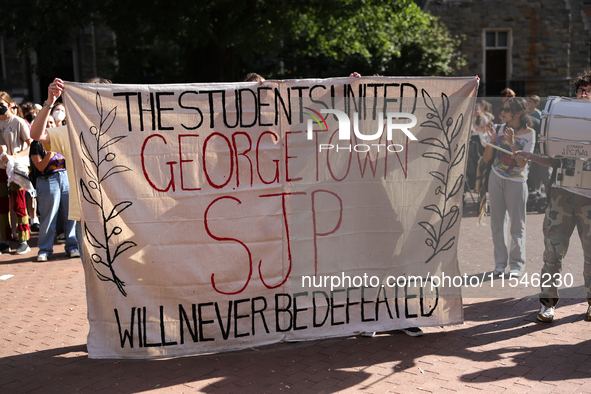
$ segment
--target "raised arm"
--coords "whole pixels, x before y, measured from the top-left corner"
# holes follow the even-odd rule
[[[50,142],[50,135],[47,131],[46,126],[50,112],[56,101],[62,93],[64,89],[64,84],[62,80],[57,78],[48,86],[48,97],[42,108],[36,117],[31,128],[30,134],[33,139],[45,143]]]

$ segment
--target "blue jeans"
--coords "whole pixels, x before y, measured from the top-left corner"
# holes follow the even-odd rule
[[[38,242],[39,254],[44,254],[51,255],[53,251],[53,247],[58,211],[61,212],[64,225],[64,230],[66,242],[65,249],[68,253],[78,248],[75,233],[75,222],[68,219],[69,195],[69,185],[66,171],[61,171],[51,175],[46,179],[39,177],[36,185],[39,211],[41,215],[41,222]]]

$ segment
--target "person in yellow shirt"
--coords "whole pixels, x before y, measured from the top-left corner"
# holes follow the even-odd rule
[[[64,83],[60,78],[55,78],[53,82],[48,87],[48,95],[47,99],[43,104],[43,108],[39,111],[31,128],[30,134],[33,139],[48,145],[48,149],[59,153],[65,156],[68,179],[70,187],[69,210],[68,219],[76,222],[76,236],[78,244],[78,249],[81,253],[81,259],[83,259],[82,238],[82,231],[80,223],[80,206],[78,196],[78,185],[76,180],[70,142],[66,125],[49,129],[45,127],[48,118],[52,109],[64,90]],[[87,83],[104,83],[109,84],[112,82],[102,78],[96,77],[87,81]]]

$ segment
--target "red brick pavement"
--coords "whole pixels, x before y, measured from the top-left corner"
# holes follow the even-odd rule
[[[0,280],[0,393],[181,393],[185,392],[244,393],[284,392],[301,393],[361,392],[368,393],[526,393],[591,393],[591,323],[584,320],[586,301],[579,299],[562,299],[557,312],[557,319],[551,324],[536,323],[535,316],[539,301],[534,298],[464,298],[465,324],[455,326],[423,328],[427,335],[411,339],[401,332],[383,333],[373,338],[353,337],[298,343],[283,343],[235,352],[158,360],[91,360],[87,358],[85,341],[88,330],[83,273],[80,259],[68,259],[59,245],[53,258],[45,263],[33,262],[37,249],[24,256],[0,255],[0,275],[15,275],[7,280]],[[477,227],[475,217],[464,217],[458,250],[461,271],[470,275],[493,269],[490,227]],[[528,215],[528,273],[540,272],[542,249],[541,227],[543,215]],[[573,242],[567,263],[579,277],[582,270],[582,254],[578,240]]]

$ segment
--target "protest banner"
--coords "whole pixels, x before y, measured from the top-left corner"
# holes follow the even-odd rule
[[[369,77],[236,83],[156,85],[110,85],[66,83],[64,97],[81,207],[89,323],[88,351],[91,358],[135,358],[164,357],[232,350],[284,341],[299,341],[416,326],[455,324],[463,320],[460,287],[434,287],[434,278],[459,276],[457,249],[468,138],[478,83],[476,78]]]

